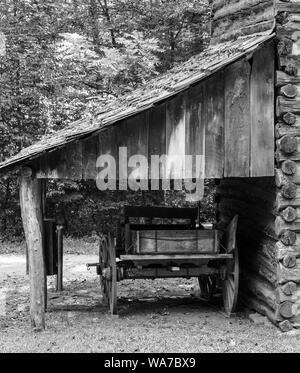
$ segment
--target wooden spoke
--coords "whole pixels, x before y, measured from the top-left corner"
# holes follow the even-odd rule
[[[113,239],[110,234],[109,236],[102,238],[100,242],[99,249],[100,276],[100,284],[104,302],[108,305],[110,310],[111,314],[117,314],[117,277],[116,256],[114,243]]]
[[[226,272],[225,278],[223,282],[223,299],[225,312],[229,315],[233,313],[235,310],[237,302],[239,282],[239,263],[237,247],[236,246],[235,252],[234,259],[227,259],[226,262],[227,268],[230,268]],[[234,271],[231,270],[232,266],[234,266]]]

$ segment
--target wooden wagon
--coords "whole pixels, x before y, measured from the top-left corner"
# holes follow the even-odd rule
[[[214,294],[218,285],[221,284],[225,311],[229,314],[234,312],[237,301],[239,278],[239,271],[238,252],[236,242],[236,232],[238,217],[236,215],[225,231],[213,229],[212,225],[203,225],[199,223],[198,208],[137,207],[128,205],[124,210],[117,237],[110,235],[106,236],[101,239],[99,250],[99,263],[91,264],[97,267],[97,272],[100,276],[100,280],[103,296],[112,314],[117,314],[117,283],[124,279],[147,279],[179,277],[184,278],[198,277],[201,293],[201,297],[210,300]]]

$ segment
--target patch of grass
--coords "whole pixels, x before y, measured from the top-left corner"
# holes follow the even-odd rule
[[[25,241],[13,241],[15,242],[8,241],[4,240],[6,241],[0,241],[0,255],[7,254],[12,254],[25,255]]]
[[[99,240],[97,236],[93,236],[91,237],[78,238],[66,237],[64,239],[64,253],[71,254],[83,254],[90,255],[94,254],[98,255],[98,252]]]
[[[94,236],[90,237],[86,237],[78,239],[79,238],[65,237],[64,240],[64,253],[69,254],[88,254],[86,255],[98,254],[98,237]],[[0,255],[6,254],[7,255],[12,254],[25,255],[25,241],[16,242],[4,241],[0,241]]]

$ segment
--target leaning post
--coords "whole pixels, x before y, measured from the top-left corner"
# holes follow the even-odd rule
[[[42,201],[42,193],[41,180],[36,178],[31,168],[26,167],[21,170],[20,187],[20,202],[22,219],[25,235],[28,253],[30,288],[30,310],[31,324],[35,331],[40,331],[45,329],[46,280],[45,282],[46,276],[44,255],[43,248],[43,224]]]

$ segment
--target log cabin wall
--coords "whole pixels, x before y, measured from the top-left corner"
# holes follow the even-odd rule
[[[276,243],[278,294],[280,305],[286,315],[285,328],[295,327],[300,328],[300,200],[300,69],[300,3],[296,1],[290,1],[286,2],[276,1],[276,23],[278,63],[276,77],[276,92],[277,96],[276,107],[276,124],[275,128],[276,140],[276,178],[277,194],[276,201],[277,215],[275,223],[276,232],[280,240]]]
[[[220,39],[227,40],[243,35],[250,30],[257,33],[272,24],[271,5],[274,11],[273,16],[275,23],[277,36],[276,51],[276,75],[274,109],[276,118],[274,122],[276,142],[275,157],[275,178],[233,178],[223,179],[220,183],[217,194],[219,219],[220,226],[224,226],[237,212],[240,216],[238,238],[240,250],[242,274],[241,285],[241,299],[245,304],[259,312],[266,315],[284,331],[288,331],[294,328],[300,328],[300,32],[300,3],[295,1],[260,1],[230,1],[214,0],[213,42]],[[261,106],[257,111],[264,116],[266,107]],[[241,27],[242,17],[246,27]],[[259,158],[263,161],[265,155],[261,154]],[[271,18],[265,18],[269,14]]]
[[[210,0],[213,14],[212,31],[212,42],[215,43],[235,39],[238,37],[248,35],[269,31],[273,29],[275,25],[274,8],[274,0]]]

